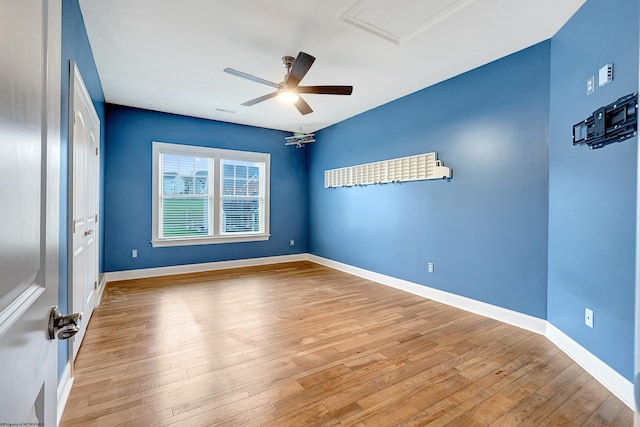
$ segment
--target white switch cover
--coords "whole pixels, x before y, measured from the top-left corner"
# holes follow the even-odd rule
[[[428,262],[427,267],[428,274],[429,273],[434,273],[434,263],[432,262]]]
[[[132,258],[137,258],[138,254],[138,253],[137,249],[132,249],[132,253],[131,254]]]
[[[591,309],[587,308],[585,308],[585,325],[591,328],[593,328],[593,312]]]
[[[602,67],[599,71],[599,86],[604,86],[610,83],[613,79],[613,64],[606,64],[606,65]]]

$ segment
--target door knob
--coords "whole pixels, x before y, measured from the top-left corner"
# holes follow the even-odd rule
[[[94,230],[90,229],[88,229],[84,231],[84,235],[85,237],[94,233]]]
[[[57,335],[58,339],[63,340],[69,339],[70,338],[76,334],[79,330],[79,328],[75,327],[69,327],[59,331]]]
[[[82,313],[77,313],[66,315],[62,315],[59,311],[57,307],[53,307],[51,310],[48,327],[49,337],[51,339],[55,339],[57,332],[57,339],[65,340],[76,334],[79,330],[78,326],[82,317]]]

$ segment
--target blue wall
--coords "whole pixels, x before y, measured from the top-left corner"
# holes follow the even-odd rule
[[[307,252],[307,174],[305,150],[284,145],[285,132],[124,107],[107,105],[106,114],[106,156],[104,201],[105,205],[105,231],[106,271],[115,271],[261,257]],[[271,153],[270,224],[271,237],[268,241],[173,247],[151,247],[152,181],[152,141]],[[138,249],[138,258],[131,258],[131,249]],[[296,241],[295,247],[288,246],[290,238]]]
[[[573,147],[571,139],[572,125],[587,117],[594,110],[638,89],[638,25],[639,9],[637,0],[589,0],[552,40],[551,62],[549,232],[548,320],[592,353],[630,380],[633,376],[635,270],[636,175],[637,138],[596,150],[588,150],[586,146]],[[607,63],[614,63],[614,82],[604,87],[597,87],[594,94],[586,96],[586,79]],[[584,323],[585,306],[594,310],[594,329],[589,329]]]
[[[310,252],[316,255],[475,299],[541,318],[546,318],[548,175],[548,138],[550,45],[547,41],[320,131],[310,153]],[[323,189],[323,170],[432,151],[436,151],[445,164],[453,168],[453,179],[349,188]],[[435,262],[435,274],[427,273],[427,261]]]
[[[104,96],[78,2],[77,0],[62,0],[62,53],[61,112],[61,185],[60,192],[61,206],[60,210],[59,289],[58,305],[62,313],[68,313],[68,258],[67,254],[68,212],[68,166],[69,144],[69,95],[70,61],[75,60],[92,99],[101,123],[101,151],[104,151]],[[66,342],[59,342],[58,349],[58,374],[60,378],[68,359],[68,355]],[[101,244],[99,258],[99,270],[101,274],[104,270],[104,250]],[[101,198],[99,218],[103,218],[104,205]],[[104,170],[104,156],[101,156],[101,170]],[[104,236],[104,223],[100,223],[101,232]],[[103,192],[103,180],[101,176],[101,195]]]

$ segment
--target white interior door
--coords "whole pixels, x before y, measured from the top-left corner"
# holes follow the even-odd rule
[[[82,319],[79,332],[72,338],[73,358],[75,359],[85,334],[87,326],[95,305],[95,298],[98,281],[97,261],[98,253],[98,229],[97,225],[98,201],[98,178],[100,126],[98,117],[85,85],[75,63],[72,63],[71,77],[72,97],[73,101],[71,105],[73,121],[72,149],[72,210],[72,221],[71,225],[73,246],[71,255],[72,287],[72,312],[82,312]]]
[[[48,339],[47,329],[51,308],[56,305],[58,288],[60,153],[60,65],[61,0],[0,0],[0,376],[0,424],[25,423],[52,426],[56,424],[56,382],[57,341]]]

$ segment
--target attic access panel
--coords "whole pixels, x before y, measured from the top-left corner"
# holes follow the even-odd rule
[[[349,23],[398,44],[405,42],[463,8],[475,0],[361,0],[343,14],[341,20]]]

